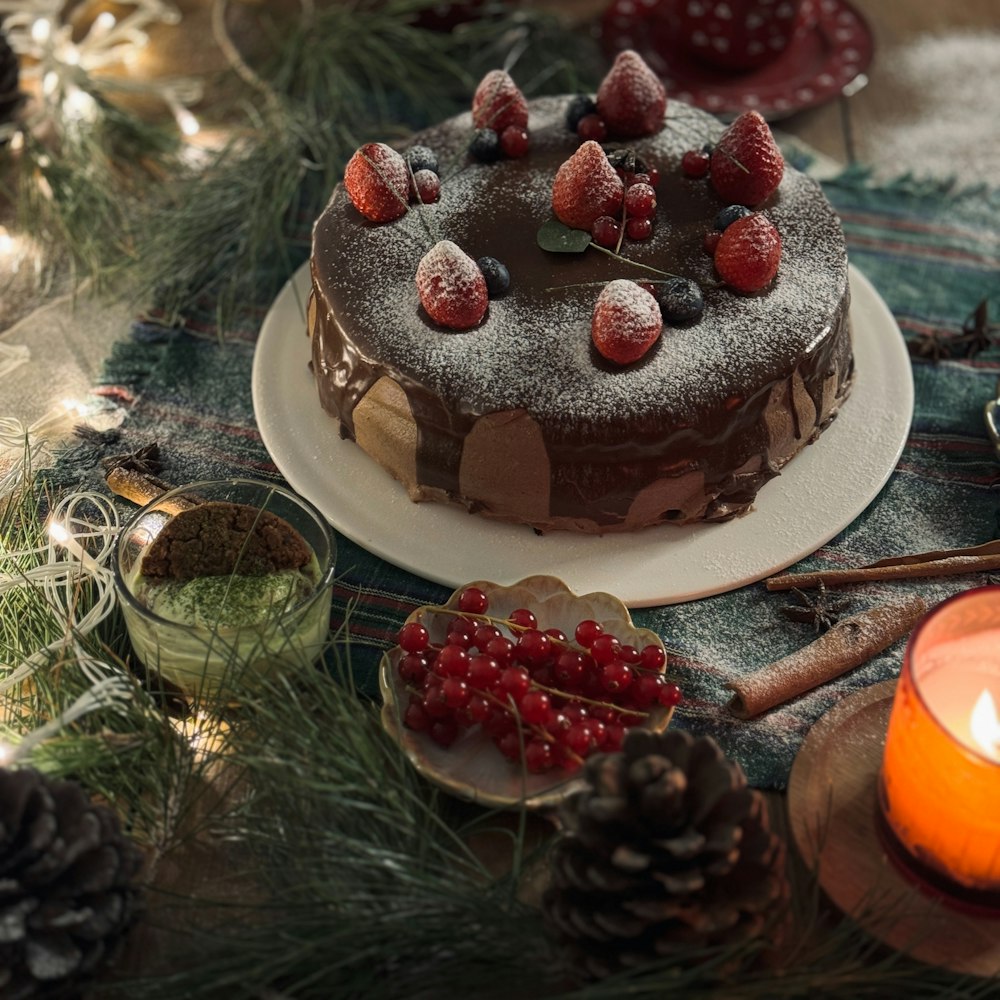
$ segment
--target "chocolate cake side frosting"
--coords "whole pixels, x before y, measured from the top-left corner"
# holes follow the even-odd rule
[[[683,178],[678,165],[683,152],[717,138],[722,127],[708,115],[672,101],[661,133],[628,143],[644,161],[660,170],[654,235],[644,242],[625,241],[620,252],[631,261],[694,279],[705,289],[705,313],[689,327],[664,326],[662,338],[640,362],[620,368],[601,359],[590,343],[593,304],[606,281],[657,276],[596,251],[554,255],[537,247],[536,232],[550,216],[554,173],[580,142],[562,124],[567,99],[545,98],[530,103],[531,151],[522,159],[478,164],[464,153],[472,132],[471,117],[463,114],[414,138],[438,153],[442,177],[440,201],[378,226],[362,218],[339,185],[314,228],[309,326],[315,379],[323,409],[339,419],[343,436],[350,437],[406,486],[412,500],[452,500],[482,515],[553,529],[599,532],[630,530],[663,522],[720,521],[748,511],[759,489],[832,420],[849,391],[853,374],[846,251],[839,221],[815,182],[790,168],[764,209],[782,234],[783,254],[776,282],[762,293],[744,296],[720,285],[701,242],[723,204],[705,181]],[[421,256],[439,239],[451,239],[473,258],[489,255],[506,263],[512,276],[509,293],[492,301],[480,326],[460,333],[434,325],[421,308],[413,276]]]

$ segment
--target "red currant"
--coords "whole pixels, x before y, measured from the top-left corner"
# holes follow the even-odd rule
[[[567,748],[579,756],[585,756],[591,747],[591,732],[589,722],[574,722],[566,732],[564,741]]]
[[[603,628],[597,621],[587,619],[582,621],[576,626],[575,633],[575,640],[581,646],[589,649],[597,638],[603,634]]]
[[[686,177],[696,179],[704,177],[708,172],[710,165],[710,156],[706,152],[699,150],[689,150],[682,156],[681,167],[682,171]]]
[[[619,658],[604,665],[602,671],[602,683],[605,689],[611,692],[620,692],[625,690],[632,684],[633,676],[631,668]]]
[[[481,651],[484,651],[488,643],[493,639],[502,638],[502,634],[499,629],[492,625],[484,624],[476,628],[473,638],[473,645]]]
[[[518,126],[510,125],[500,133],[500,145],[503,152],[508,158],[520,158],[527,153],[529,146],[529,135],[526,130]]]
[[[415,172],[410,181],[411,196],[418,202],[424,204],[432,204],[438,201],[441,185],[439,175],[428,169],[423,169]]]
[[[545,730],[552,736],[558,740],[563,739],[566,732],[572,723],[567,715],[561,711],[551,711],[548,717],[542,724]]]
[[[441,719],[447,717],[450,713],[450,707],[447,703],[441,684],[433,684],[425,691],[422,704],[424,712],[432,719]]]
[[[421,653],[409,653],[401,658],[398,668],[400,677],[409,683],[417,685],[422,682],[428,670],[428,661],[426,656]]]
[[[667,707],[673,707],[680,703],[682,699],[682,694],[680,688],[674,683],[668,682],[662,685],[659,694],[659,700],[661,704]]]
[[[543,773],[551,769],[554,763],[552,749],[547,741],[539,739],[529,741],[525,747],[524,758],[526,769],[532,773]]]
[[[411,702],[408,706],[404,716],[404,723],[408,728],[419,732],[426,731],[430,726],[432,721],[419,703]]]
[[[528,629],[519,636],[515,649],[515,654],[520,661],[532,665],[541,665],[552,655],[552,640],[548,635],[535,629]]]
[[[429,644],[429,632],[421,622],[413,621],[403,625],[398,634],[398,643],[403,650],[409,653],[419,653],[426,649]]]
[[[618,658],[620,653],[620,643],[615,635],[608,633],[604,633],[596,637],[590,645],[590,652],[596,663],[602,666]]]
[[[603,119],[599,115],[591,113],[582,117],[578,123],[576,131],[579,138],[583,140],[592,140],[599,143],[604,141],[607,136],[607,127]]]
[[[476,694],[471,694],[465,708],[466,715],[470,722],[475,723],[484,723],[489,717],[492,711],[490,703],[482,695]]]
[[[626,234],[629,239],[635,241],[641,241],[647,239],[651,235],[653,226],[651,218],[637,217],[632,217],[627,220],[626,225]]]
[[[506,637],[499,637],[488,642],[483,652],[497,661],[502,665],[506,664],[511,660],[514,648],[514,642],[510,639]]]
[[[619,221],[611,216],[604,215],[597,218],[592,225],[591,234],[594,241],[597,245],[607,248],[612,248],[617,245],[621,232],[621,225]]]
[[[447,639],[447,645],[458,646],[464,649],[470,648],[474,640],[475,628],[474,624],[465,619],[457,619],[451,623],[448,630]]]
[[[624,739],[625,729],[623,725],[616,723],[605,725],[605,734],[600,748],[605,752],[614,752],[620,750]]]
[[[457,677],[448,677],[443,681],[441,686],[444,699],[447,705],[452,708],[461,708],[468,702],[470,695],[470,690],[468,684],[463,680]]]
[[[468,587],[463,590],[459,596],[458,605],[460,611],[473,614],[484,614],[488,608],[488,600],[487,596],[481,589],[474,587]]]
[[[531,680],[527,670],[522,667],[508,667],[502,671],[499,680],[499,687],[504,694],[509,695],[517,702],[523,697],[530,687]]]
[[[540,725],[548,720],[551,708],[550,698],[546,693],[535,689],[526,692],[520,702],[519,709],[522,718],[527,724]]]
[[[568,638],[564,632],[557,628],[550,628],[545,630],[545,634],[558,642],[564,643],[568,642]]]
[[[438,674],[464,677],[468,675],[470,659],[469,655],[463,647],[456,645],[448,645],[442,649],[435,662],[435,669]]]
[[[535,614],[528,609],[520,608],[512,611],[509,617],[509,621],[520,628],[524,628],[533,629],[537,628],[537,620]]]
[[[656,197],[654,189],[647,183],[635,183],[627,189],[624,200],[627,215],[636,218],[648,218],[654,214],[656,207]]]
[[[648,174],[644,172],[638,172],[630,175],[629,182],[630,185],[641,184],[648,184],[650,183]]]
[[[649,644],[642,649],[640,663],[643,668],[652,671],[661,671],[664,667],[666,663],[666,654],[661,646],[654,644]]]
[[[632,664],[638,664],[641,660],[641,654],[637,648],[628,644],[621,644],[619,656],[625,663]]]
[[[655,188],[657,187],[660,179],[660,171],[655,167],[651,167],[647,169],[648,184]]]
[[[470,659],[467,680],[472,687],[479,690],[484,690],[493,686],[499,678],[501,670],[499,663],[493,658],[485,655],[480,655]]]
[[[564,650],[558,657],[555,663],[553,671],[556,681],[563,687],[570,690],[576,689],[583,680],[585,672],[584,657],[582,653],[574,650]]]
[[[713,256],[720,240],[722,233],[718,231],[714,230],[705,233],[703,240],[703,248],[706,253]]]
[[[637,708],[647,708],[658,700],[660,688],[662,683],[659,677],[652,674],[644,674],[637,678],[630,691],[632,700]]]
[[[495,741],[497,747],[504,756],[511,760],[518,760],[521,753],[521,741],[519,735],[515,729],[501,734]]]
[[[458,727],[454,720],[450,719],[437,719],[430,727],[428,732],[431,739],[438,744],[444,747],[448,747],[454,742],[458,735]]]

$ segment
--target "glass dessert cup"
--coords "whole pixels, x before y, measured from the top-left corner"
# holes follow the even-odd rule
[[[147,669],[189,694],[203,698],[232,699],[259,678],[276,671],[298,669],[312,664],[322,653],[328,637],[335,544],[330,524],[309,502],[273,482],[248,479],[197,482],[168,491],[141,507],[119,533],[114,560],[115,581],[133,651]],[[272,535],[275,529],[294,540],[300,566],[277,568],[251,567],[246,543],[230,553],[236,568],[231,572],[169,578],[150,576],[143,563],[163,531],[180,513],[209,510],[242,512],[248,527],[243,537]],[[194,544],[200,557],[209,563],[235,536],[195,532]]]

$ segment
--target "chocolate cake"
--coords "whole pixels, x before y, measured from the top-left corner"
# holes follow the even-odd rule
[[[340,185],[314,228],[309,324],[315,382],[323,409],[339,420],[341,430],[406,486],[412,500],[455,500],[477,514],[549,529],[604,533],[658,524],[724,520],[748,511],[759,489],[828,425],[849,392],[853,372],[845,243],[838,220],[816,183],[790,167],[763,209],[779,231],[783,247],[779,275],[766,290],[746,296],[722,285],[701,243],[724,203],[706,182],[684,176],[679,167],[683,153],[717,139],[723,128],[712,117],[671,100],[660,132],[626,143],[648,165],[660,170],[655,227],[651,239],[621,244],[625,263],[591,247],[577,254],[541,250],[535,234],[552,215],[552,185],[557,169],[581,144],[564,122],[568,98],[543,98],[530,103],[530,151],[523,158],[477,163],[467,152],[473,128],[469,113],[450,120],[413,139],[437,152],[441,176],[440,202],[414,207],[394,221],[374,225],[359,214]],[[658,343],[639,362],[621,367],[603,359],[591,345],[591,316],[600,290],[615,278],[657,278],[638,264],[691,278],[704,289],[705,309],[697,322],[664,328]],[[487,255],[507,264],[512,282],[505,296],[491,299],[484,319],[473,329],[457,331],[435,325],[421,307],[414,277],[423,254],[441,239],[452,240],[474,259]]]

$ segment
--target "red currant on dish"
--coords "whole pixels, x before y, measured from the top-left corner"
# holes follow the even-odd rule
[[[522,667],[508,667],[502,671],[499,680],[499,685],[501,692],[512,697],[517,703],[524,696],[529,689],[531,681],[528,671]]]
[[[533,629],[537,628],[537,620],[535,614],[528,609],[520,608],[510,613],[509,620],[511,623],[520,628],[528,628]]]
[[[524,756],[525,766],[530,773],[543,773],[551,769],[554,763],[551,744],[544,740],[538,739],[529,741],[525,747]]]
[[[661,671],[664,667],[666,663],[666,653],[661,647],[655,644],[650,644],[642,648],[640,655],[640,662],[642,667],[647,670],[656,671]]]
[[[597,635],[590,646],[590,652],[596,662],[602,666],[618,658],[620,653],[620,643],[615,635],[608,633]]]
[[[524,722],[534,725],[542,725],[548,720],[551,709],[550,697],[544,692],[534,689],[526,691],[519,704],[519,711]]]
[[[445,702],[451,708],[461,708],[469,701],[471,691],[468,684],[458,677],[448,676],[442,683],[441,687]]]
[[[532,665],[539,665],[545,662],[552,655],[552,638],[536,629],[530,628],[520,634],[515,647],[515,654],[520,661]]]
[[[487,655],[479,655],[470,659],[467,677],[468,682],[474,689],[485,690],[493,686],[500,677],[501,669],[497,660]]]
[[[481,589],[474,587],[468,587],[462,591],[459,596],[458,603],[459,610],[466,613],[475,614],[484,614],[488,608],[488,597]]]
[[[659,700],[661,704],[667,707],[673,707],[680,703],[682,699],[682,694],[680,688],[674,683],[668,682],[662,685],[659,694]]]
[[[459,645],[447,645],[441,650],[435,662],[435,671],[442,676],[447,675],[451,676],[464,677],[468,675],[470,662],[470,658],[465,648]]]
[[[603,665],[602,672],[602,685],[608,691],[614,693],[623,691],[631,685],[633,680],[633,674],[630,667],[619,658]]]
[[[597,622],[590,619],[581,621],[576,627],[575,632],[575,640],[581,646],[589,649],[597,638],[603,634],[603,627]]]
[[[419,653],[426,649],[429,643],[429,633],[425,626],[419,622],[413,621],[403,625],[398,634],[398,643],[402,649],[408,653]]]

